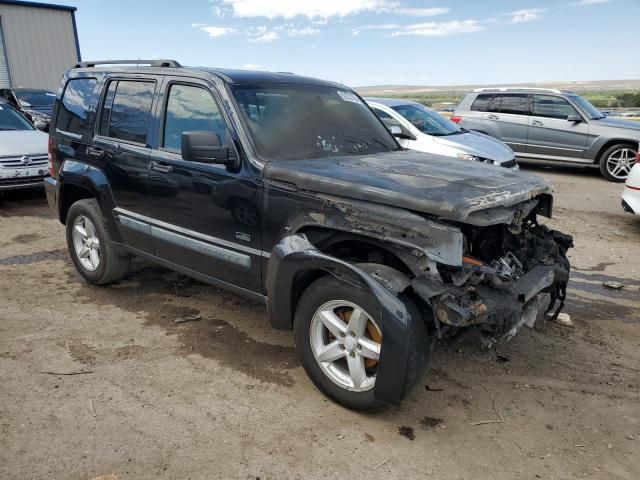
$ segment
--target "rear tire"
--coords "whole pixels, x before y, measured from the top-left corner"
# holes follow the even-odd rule
[[[613,182],[624,182],[628,176],[632,167],[635,163],[635,156],[637,153],[637,145],[626,143],[619,143],[611,146],[602,153],[599,160],[599,166],[602,176],[607,180]]]
[[[378,307],[378,301],[369,291],[355,287],[328,274],[313,282],[304,292],[297,305],[294,321],[294,331],[297,353],[306,372],[318,389],[338,403],[349,408],[361,410],[378,410],[386,406],[374,398],[377,362],[373,354],[376,344],[378,353],[383,341],[379,327],[381,319],[375,317]],[[402,299],[411,315],[413,331],[408,345],[409,356],[404,388],[405,396],[422,376],[429,357],[429,342],[426,326],[415,304],[403,295]],[[365,327],[358,332],[358,318],[364,318]],[[326,318],[333,318],[332,331],[326,325],[331,321]],[[364,365],[364,371],[357,366]]]
[[[74,265],[83,278],[89,283],[96,285],[104,285],[119,280],[127,274],[129,266],[129,256],[120,252],[111,239],[105,224],[96,199],[83,199],[73,204],[69,210],[66,219],[66,235],[69,251]]]

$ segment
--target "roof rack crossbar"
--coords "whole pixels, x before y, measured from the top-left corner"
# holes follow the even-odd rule
[[[181,68],[181,64],[175,60],[165,59],[159,59],[145,60],[139,59],[141,60],[111,60],[89,61],[85,61],[76,63],[73,68],[89,68],[101,65],[148,65],[152,67]]]
[[[477,92],[494,92],[501,91],[499,92],[518,91],[534,91],[549,92],[558,94],[562,94],[561,90],[553,88],[526,87],[484,87],[482,88],[477,88],[472,91]]]

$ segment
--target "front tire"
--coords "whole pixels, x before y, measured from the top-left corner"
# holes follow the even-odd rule
[[[385,405],[376,400],[374,396],[378,359],[383,340],[381,333],[380,319],[376,317],[378,310],[378,300],[368,291],[351,285],[328,274],[317,280],[306,289],[297,305],[294,321],[294,332],[297,352],[305,371],[316,386],[327,396],[346,407],[361,410],[379,409]],[[409,353],[409,363],[403,390],[405,395],[421,377],[427,362],[429,350],[425,323],[419,315],[417,307],[408,299],[402,298],[413,319],[413,331],[408,345]]]
[[[630,144],[620,143],[607,148],[602,154],[599,161],[600,172],[605,179],[612,182],[624,182],[628,176],[635,162],[637,152],[637,148]]]
[[[129,257],[121,253],[113,243],[106,228],[96,199],[84,199],[73,204],[68,212],[66,220],[66,237],[69,251],[74,265],[83,278],[89,283],[96,285],[102,285],[114,282],[124,277],[128,271],[129,263]]]

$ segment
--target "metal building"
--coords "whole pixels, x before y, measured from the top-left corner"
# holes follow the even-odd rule
[[[65,70],[81,59],[75,19],[75,7],[48,4],[14,0],[0,0],[0,88],[14,87],[41,88],[55,91]]]

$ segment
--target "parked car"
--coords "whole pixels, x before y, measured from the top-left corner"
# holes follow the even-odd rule
[[[622,196],[622,206],[625,211],[636,215],[640,215],[640,163],[637,162],[632,169],[626,181]]]
[[[421,104],[407,100],[384,98],[365,98],[368,104],[389,129],[398,128],[395,135],[400,145],[404,148],[456,158],[462,160],[469,160],[513,169],[515,172],[519,169],[513,152],[508,146],[492,137],[481,133],[465,130],[436,112]]]
[[[627,177],[635,160],[640,136],[640,123],[605,116],[582,97],[564,90],[535,88],[480,88],[466,95],[450,119],[463,127],[488,134],[503,141],[513,149],[518,160],[548,163],[568,163],[587,166],[599,167],[601,174],[609,181],[623,182]]]
[[[301,363],[317,387],[334,400],[353,409],[398,403],[421,378],[428,360],[431,340],[474,325],[488,342],[513,336],[521,324],[535,318],[543,292],[563,302],[570,270],[566,254],[572,238],[539,224],[536,217],[552,215],[551,187],[541,179],[469,161],[462,170],[447,158],[403,149],[357,93],[343,85],[289,74],[216,69],[183,68],[173,60],[134,61],[135,66],[113,66],[106,62],[82,62],[65,74],[55,103],[50,139],[52,177],[45,182],[48,201],[66,227],[67,244],[75,267],[86,281],[98,285],[114,282],[127,273],[130,255],[136,255],[265,304],[273,327],[293,331]],[[149,182],[164,176],[175,191],[155,193]],[[247,209],[233,211],[240,200]]]
[[[43,178],[48,174],[47,167],[47,150],[48,138],[46,134],[34,128],[26,118],[5,102],[0,102],[0,191],[12,190],[37,187],[42,188],[43,184]]]
[[[44,131],[48,131],[54,101],[56,96],[53,92],[42,89],[20,88],[12,89],[0,89],[0,99],[4,100],[26,116],[37,128]]]

